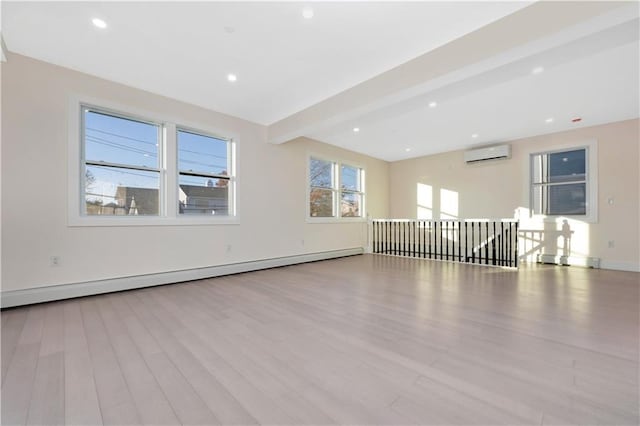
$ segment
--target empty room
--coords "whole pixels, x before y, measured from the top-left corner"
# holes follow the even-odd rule
[[[223,2],[1,1],[0,232],[1,424],[12,425],[636,425],[640,424],[640,3],[636,1],[399,1]]]

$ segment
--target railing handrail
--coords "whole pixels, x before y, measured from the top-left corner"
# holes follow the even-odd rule
[[[519,222],[519,219],[509,218],[470,218],[448,219],[406,219],[404,218],[396,219],[373,218],[369,220],[372,221],[401,222],[467,222],[494,222],[515,223]]]

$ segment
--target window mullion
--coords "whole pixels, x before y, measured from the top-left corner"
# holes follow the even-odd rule
[[[177,146],[176,125],[172,123],[166,123],[163,130],[163,135],[164,143],[160,146],[163,146],[163,159],[164,181],[165,185],[164,192],[164,214],[169,217],[178,217],[178,184],[177,161]]]
[[[342,216],[341,211],[341,167],[337,162],[333,162],[334,172],[334,194],[335,192],[334,201],[334,216],[338,218]]]

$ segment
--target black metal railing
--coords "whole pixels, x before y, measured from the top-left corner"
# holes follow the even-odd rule
[[[469,263],[518,268],[518,221],[511,219],[482,220],[484,219],[448,220],[374,219],[371,226],[372,253]]]

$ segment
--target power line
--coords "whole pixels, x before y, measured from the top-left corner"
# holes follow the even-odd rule
[[[184,152],[193,153],[193,154],[210,156],[226,160],[227,158],[227,156],[223,156],[212,154],[205,153],[201,152],[193,151],[185,149],[179,149],[179,151]]]
[[[127,136],[94,128],[88,127],[87,126],[87,130],[93,131],[109,135],[120,138],[155,146],[157,147],[159,145],[156,143],[147,141]],[[195,151],[182,148],[179,148],[178,151],[190,153],[200,155],[209,156],[226,160],[228,156],[224,156],[202,152]],[[99,139],[103,141],[113,143],[123,147],[125,146],[117,143],[118,142],[111,141],[95,136],[91,136],[87,135],[87,138]],[[137,149],[136,147],[131,149]]]
[[[108,146],[140,154],[146,154],[150,156],[157,157],[157,153],[153,152],[120,144],[119,143],[100,138],[93,136],[87,136],[87,141]]]
[[[97,132],[117,137],[134,141],[146,144],[154,145],[157,146],[157,142],[151,142],[126,136],[119,134],[106,131],[94,128],[87,127],[86,130],[96,131]]]

